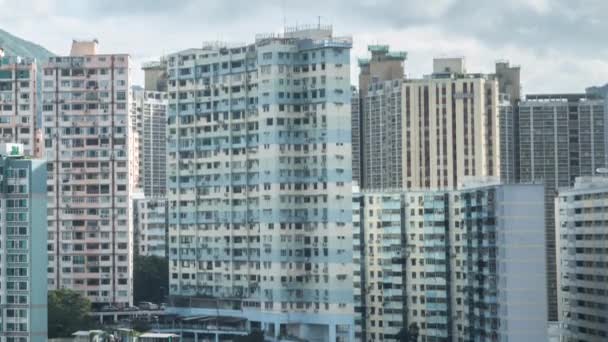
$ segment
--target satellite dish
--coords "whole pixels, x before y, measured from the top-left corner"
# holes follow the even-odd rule
[[[608,168],[602,167],[604,168],[598,168],[596,169],[596,173],[603,174],[608,174]]]

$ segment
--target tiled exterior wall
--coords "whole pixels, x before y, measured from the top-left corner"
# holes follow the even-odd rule
[[[318,338],[350,340],[352,325],[351,147],[350,116],[350,41],[311,31],[313,39],[303,37],[297,32],[289,37],[259,37],[255,44],[233,48],[219,47],[186,50],[168,56],[169,92],[168,130],[168,175],[170,292],[173,297],[207,295],[226,303],[270,334]]]
[[[114,304],[121,306],[132,304],[132,255],[133,251],[132,206],[131,195],[138,172],[138,166],[134,161],[134,150],[130,138],[133,134],[130,93],[130,59],[127,54],[53,57],[43,66],[43,120],[45,156],[48,161],[48,211],[49,289],[70,288],[78,291],[87,296],[95,305]]]

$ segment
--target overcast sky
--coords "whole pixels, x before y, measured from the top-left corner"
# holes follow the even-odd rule
[[[522,67],[522,84],[524,93],[583,91],[586,86],[608,83],[608,45],[606,39],[608,28],[608,0],[321,0],[147,0],[143,1],[121,0],[0,0],[0,28],[42,45],[57,54],[68,54],[72,38],[99,38],[101,53],[130,53],[138,70],[140,63],[157,58],[163,54],[201,45],[203,41],[218,40],[233,42],[252,42],[256,33],[279,32],[285,24],[316,24],[320,15],[322,24],[332,24],[336,35],[351,35],[354,40],[351,63],[356,76],[356,58],[367,56],[366,45],[375,43],[389,44],[393,50],[407,50],[406,73],[408,77],[418,77],[431,71],[433,56],[466,56],[468,70],[472,72],[492,72],[495,61],[504,59]],[[135,69],[135,81],[141,83],[143,74]]]

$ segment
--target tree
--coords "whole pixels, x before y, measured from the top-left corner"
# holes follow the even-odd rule
[[[148,331],[152,328],[150,328],[150,323],[145,320],[141,319],[137,319],[131,322],[131,328],[137,332],[143,333]]]
[[[76,291],[64,289],[49,291],[48,296],[48,338],[71,337],[74,332],[80,330],[88,330],[94,328],[95,324],[89,315],[91,307],[89,300]]]
[[[401,329],[396,336],[399,342],[416,342],[418,341],[419,333],[419,329],[417,323],[413,323],[406,329],[405,327]]]
[[[411,324],[410,325],[408,329],[410,340],[410,341],[415,342],[419,341],[418,340],[419,334],[419,328],[417,324],[415,322]]]
[[[165,294],[168,289],[168,261],[164,258],[156,256],[136,256],[134,259],[134,297],[135,303],[146,301],[157,303],[163,302],[165,299]]]

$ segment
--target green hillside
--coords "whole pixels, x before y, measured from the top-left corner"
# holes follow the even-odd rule
[[[1,29],[0,30],[0,46],[4,49],[6,56],[18,56],[32,58],[36,59],[38,70],[41,70],[41,64],[46,63],[51,56],[56,56],[54,54],[43,47],[37,44],[24,40],[9,33]],[[37,75],[37,95],[39,99],[41,95],[41,82],[42,74],[40,71]],[[37,110],[37,126],[40,127],[41,123],[41,106]]]
[[[36,58],[38,63],[39,64],[44,62],[50,57],[55,55],[43,47],[37,44],[24,40],[9,33],[1,29],[0,30],[0,45],[5,51],[6,55],[13,55],[25,57]]]

